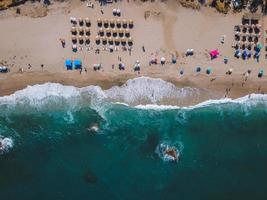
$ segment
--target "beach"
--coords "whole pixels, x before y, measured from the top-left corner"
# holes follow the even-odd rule
[[[89,85],[98,85],[106,89],[116,85],[121,85],[129,79],[142,76],[157,78],[172,82],[179,87],[195,87],[207,89],[215,93],[214,98],[222,98],[226,96],[230,98],[237,98],[252,93],[266,93],[266,76],[258,78],[258,71],[266,68],[266,62],[263,53],[258,63],[255,59],[244,60],[235,58],[232,46],[234,39],[233,33],[234,26],[241,23],[242,13],[230,13],[226,15],[218,13],[213,9],[203,6],[199,11],[185,8],[173,1],[147,3],[135,2],[120,2],[103,6],[101,15],[101,8],[98,3],[94,1],[94,8],[88,8],[85,3],[73,1],[70,3],[54,3],[47,11],[47,16],[36,17],[29,7],[42,5],[28,3],[20,6],[22,14],[15,14],[15,9],[11,9],[1,12],[0,21],[0,27],[6,27],[1,30],[0,46],[0,59],[2,63],[10,67],[10,72],[6,74],[0,74],[0,96],[8,95],[29,85],[52,82],[81,87]],[[134,27],[131,31],[131,35],[134,40],[131,55],[121,50],[111,53],[100,48],[100,54],[95,54],[96,45],[94,39],[97,34],[96,18],[114,18],[111,11],[115,8],[120,8],[122,12],[120,19],[134,19]],[[71,16],[87,18],[91,20],[91,27],[90,46],[95,49],[88,51],[84,49],[73,54],[71,48],[72,44],[70,31],[71,25],[69,20]],[[67,71],[64,64],[66,59],[80,59],[87,71]],[[159,59],[164,56],[167,61],[164,65],[157,64],[149,66],[149,60],[156,55]],[[209,54],[211,49],[217,49],[221,52],[218,58],[211,60]],[[134,72],[133,67],[136,60],[140,60],[141,68],[140,72]],[[96,63],[101,63],[103,67],[100,71],[94,71],[92,65]],[[124,71],[118,70],[119,58],[126,66]],[[245,83],[243,75],[249,68],[252,72]],[[194,56],[184,56],[188,48],[194,49]],[[177,55],[177,64],[170,63],[173,54]],[[66,47],[62,48],[59,39],[64,38],[66,42]],[[205,72],[208,67],[212,67],[212,72],[209,76]],[[197,66],[201,66],[202,70],[199,74],[195,71]],[[234,71],[230,76],[225,74],[230,68]],[[219,39],[225,35],[225,41],[222,45]],[[223,61],[225,56],[229,60],[226,65]],[[148,17],[144,19],[144,13],[149,13]],[[185,71],[183,75],[178,74],[181,70]],[[264,30],[265,16],[262,21]],[[19,68],[23,68],[23,73],[19,72]],[[25,14],[29,16],[23,16],[23,8]],[[144,45],[145,51],[141,50]],[[230,92],[225,91],[230,88]]]

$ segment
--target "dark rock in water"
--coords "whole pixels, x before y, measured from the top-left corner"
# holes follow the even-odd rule
[[[90,171],[87,171],[84,177],[87,184],[88,183],[96,183],[98,180],[96,176],[89,170]]]

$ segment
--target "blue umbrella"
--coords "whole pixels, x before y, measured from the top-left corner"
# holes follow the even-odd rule
[[[74,65],[75,69],[81,69],[82,68],[82,64],[81,60],[77,60],[79,59],[75,60],[74,61]]]
[[[208,69],[206,71],[207,74],[210,74],[212,70],[211,67],[208,67]]]
[[[72,61],[70,60],[65,60],[65,65],[67,69],[68,70],[72,70]]]

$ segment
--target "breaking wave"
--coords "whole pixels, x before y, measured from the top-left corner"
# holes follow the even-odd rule
[[[261,104],[267,105],[267,95],[253,94],[240,98],[234,100],[227,98],[215,100],[207,100],[211,98],[209,91],[189,87],[179,88],[172,84],[161,79],[157,79],[145,77],[138,77],[140,78],[131,79],[121,86],[115,86],[109,89],[105,90],[98,86],[90,86],[79,88],[72,86],[65,86],[58,83],[47,83],[30,86],[13,94],[8,96],[0,97],[0,109],[2,110],[1,115],[7,111],[20,112],[45,111],[58,109],[62,109],[70,111],[85,107],[89,107],[100,112],[105,112],[106,107],[111,104],[120,104],[124,106],[130,106],[139,109],[167,110],[172,109],[192,109],[212,106],[234,104],[241,104],[249,107]],[[194,104],[192,100],[192,106],[182,106],[190,100],[207,99],[203,102]]]

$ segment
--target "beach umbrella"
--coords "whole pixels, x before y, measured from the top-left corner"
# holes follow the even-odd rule
[[[128,45],[131,46],[132,46],[133,42],[133,40],[130,36],[128,39]]]
[[[118,33],[117,34],[117,29],[115,28],[113,29],[112,30],[112,35],[113,37],[117,37]]]
[[[124,30],[123,29],[119,29],[118,32],[120,37],[123,37],[124,35]]]
[[[98,32],[100,36],[104,36],[104,29],[102,28],[100,28]]]
[[[100,37],[98,36],[96,36],[95,39],[96,44],[100,44]]]
[[[91,20],[90,22],[89,18],[85,18],[85,23],[87,27],[90,27],[91,25]]]
[[[70,59],[66,60],[65,61],[65,65],[67,69],[68,70],[72,70],[72,60],[68,60]]]
[[[75,36],[71,36],[73,37],[71,38],[73,43],[75,43],[73,44],[77,43],[77,38]]]
[[[107,28],[109,27],[109,23],[108,19],[104,19],[103,22],[104,27]]]
[[[84,30],[81,26],[79,29],[79,34],[82,35],[84,34]]]
[[[108,38],[108,43],[111,45],[113,45],[113,41],[114,43],[113,38]]]
[[[200,72],[201,71],[201,67],[197,67],[196,70],[196,72]]]
[[[162,65],[165,64],[166,60],[165,57],[161,57],[161,59],[160,60]]]
[[[77,29],[74,27],[71,28],[71,33],[74,35],[78,34],[77,33]]]
[[[184,74],[184,70],[180,70],[180,75],[183,75]]]
[[[123,28],[127,28],[127,20],[125,18],[122,22]]]
[[[107,28],[106,31],[106,36],[109,37],[111,36],[111,29]]]
[[[72,47],[73,52],[77,52],[77,45],[75,44],[73,44]]]
[[[102,37],[102,43],[104,46],[107,42],[107,38],[106,37]]]
[[[127,42],[126,38],[122,37],[124,38],[121,38],[121,43],[124,47],[126,44],[126,40]]]
[[[120,44],[120,40],[117,36],[114,40],[115,44],[118,46]]]
[[[121,28],[121,21],[122,20],[118,19],[117,18],[116,23],[117,28]]]
[[[116,15],[119,16],[121,16],[121,10],[119,9],[116,10]]]
[[[258,77],[261,78],[262,77],[264,73],[263,69],[261,69],[260,71],[259,69]]]
[[[97,20],[98,27],[102,27],[102,21],[99,17]]]
[[[128,22],[129,28],[133,28],[134,24],[133,20],[131,18]]]
[[[79,20],[79,25],[82,26],[83,26],[84,22],[82,18],[79,18],[78,22]]]
[[[231,67],[229,70],[229,74],[232,74],[233,70]]]
[[[115,27],[115,23],[114,19],[110,19],[109,22],[111,28],[114,28]]]
[[[212,67],[208,67],[208,69],[206,71],[207,74],[211,74],[212,69],[210,68]]]
[[[117,10],[114,8],[112,11],[113,15],[116,16],[117,14]]]
[[[129,29],[126,29],[125,31],[125,35],[126,37],[130,37],[130,33]]]
[[[87,35],[85,38],[85,43],[88,44],[90,43],[90,39]]]
[[[90,34],[90,29],[89,28],[85,28],[85,33],[88,37]]]

